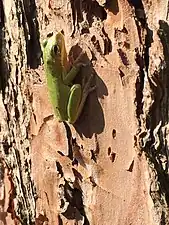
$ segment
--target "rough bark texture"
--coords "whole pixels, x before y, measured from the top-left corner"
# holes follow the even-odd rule
[[[140,1],[128,0],[103,1],[87,0],[36,0],[0,0],[0,156],[0,224],[45,224],[52,225],[56,224],[125,225],[169,224],[169,190],[168,161],[168,138],[169,130],[168,126],[169,70],[169,49],[168,0],[144,0]],[[73,53],[75,59],[82,50],[87,52],[86,60],[89,64],[81,70],[76,82],[81,82],[82,76],[89,76],[94,73],[93,85],[97,85],[97,90],[89,95],[82,114],[74,126],[64,123],[58,123],[54,118],[52,108],[49,103],[41,53],[41,43],[49,32],[54,32],[64,29],[67,51]]]

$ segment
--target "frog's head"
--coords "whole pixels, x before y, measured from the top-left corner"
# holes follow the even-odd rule
[[[45,64],[52,64],[52,65],[57,63],[61,63],[61,65],[65,65],[66,60],[67,62],[67,57],[65,45],[64,36],[62,33],[63,32],[59,32],[55,34],[52,33],[48,34],[47,39],[43,41],[42,45],[43,55],[43,59]]]

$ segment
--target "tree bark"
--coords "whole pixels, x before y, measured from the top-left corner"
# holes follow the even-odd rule
[[[0,104],[0,224],[46,224],[51,225],[55,224],[126,225],[169,224],[169,215],[168,137],[169,130],[168,126],[169,64],[169,48],[168,1],[132,0],[119,0],[113,1],[105,0],[47,0],[0,0],[0,7]],[[94,74],[93,84],[98,88],[88,96],[81,116],[73,126],[67,123],[58,123],[53,114],[52,108],[49,102],[43,65],[41,46],[42,42],[50,31],[54,33],[60,30],[64,31],[67,50],[71,59],[72,54],[75,59],[82,50],[86,51],[85,61],[88,65],[82,68],[74,83],[81,83],[84,76],[89,77]]]

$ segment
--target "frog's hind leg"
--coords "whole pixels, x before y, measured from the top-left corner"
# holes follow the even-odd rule
[[[67,109],[68,117],[68,122],[72,124],[77,120],[79,113],[78,114],[79,109],[80,101],[81,103],[82,93],[82,89],[80,84],[75,84],[71,87],[70,92],[68,103]]]
[[[83,90],[82,92],[82,88],[80,84],[76,84],[71,87],[70,94],[68,102],[67,113],[68,111],[68,122],[72,124],[76,122],[76,121],[80,115],[84,106],[85,102],[87,97],[90,92],[96,89],[96,86],[90,87],[93,76],[92,74],[84,86]]]

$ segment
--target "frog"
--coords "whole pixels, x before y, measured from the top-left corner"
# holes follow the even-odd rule
[[[81,114],[85,104],[87,98],[90,92],[96,89],[96,86],[90,86],[93,79],[94,74],[91,74],[88,79],[84,78],[82,84],[73,84],[75,77],[79,74],[80,70],[86,64],[81,62],[80,62],[79,58],[84,54],[84,51],[80,54],[74,62],[70,70],[67,71],[68,60],[65,42],[65,38],[63,33],[64,32],[60,31],[55,33],[51,33],[47,37],[42,44],[42,49],[44,65],[45,74],[47,83],[49,99],[52,105],[56,119],[60,122],[67,122],[73,125],[77,121]]]

